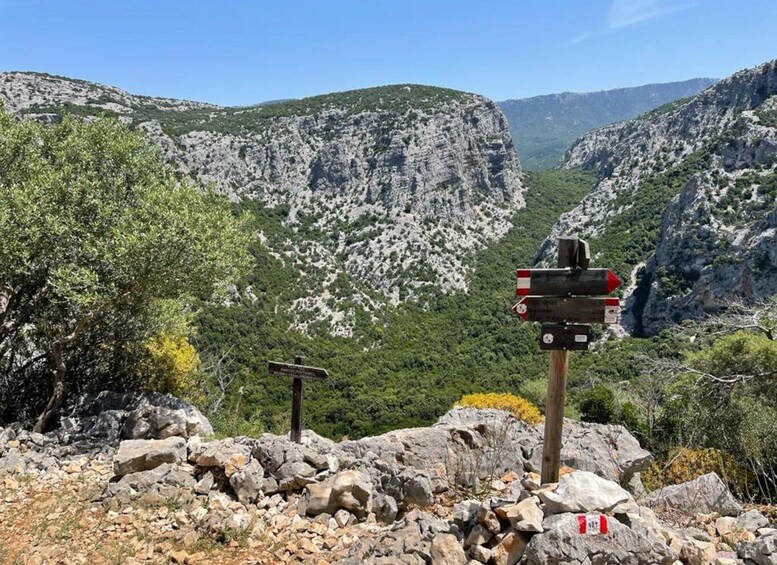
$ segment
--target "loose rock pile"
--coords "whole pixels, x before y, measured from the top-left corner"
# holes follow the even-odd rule
[[[635,501],[634,492],[640,492],[639,474],[652,460],[624,428],[566,421],[562,476],[557,484],[540,485],[538,454],[542,451],[542,431],[495,410],[453,409],[432,427],[396,431],[380,436],[336,443],[306,430],[299,445],[282,436],[206,440],[211,425],[197,411],[172,397],[104,395],[83,402],[81,411],[64,420],[62,429],[45,435],[0,428],[0,484],[28,475],[51,485],[75,475],[89,477],[96,485],[91,507],[119,524],[132,524],[132,516],[150,512],[170,524],[169,559],[176,550],[182,562],[198,562],[196,548],[203,538],[226,544],[241,539],[259,562],[364,563],[537,565],[555,563],[598,564],[777,564],[777,532],[757,509],[745,512],[716,475],[706,475],[686,484],[668,487]],[[154,561],[153,556],[139,552],[132,559]]]

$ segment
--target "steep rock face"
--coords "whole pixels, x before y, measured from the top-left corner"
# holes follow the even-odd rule
[[[580,167],[596,171],[601,180],[579,206],[559,219],[541,250],[540,257],[550,258],[559,234],[574,233],[590,238],[595,262],[600,265],[614,266],[627,281],[631,278],[624,325],[636,333],[655,333],[669,323],[715,311],[732,298],[757,299],[777,293],[777,258],[775,228],[777,200],[777,62],[773,61],[727,78],[688,101],[668,105],[631,121],[595,130],[579,139],[567,154],[565,167]]]
[[[270,253],[300,270],[300,283],[310,290],[294,303],[299,330],[318,320],[327,322],[332,332],[347,335],[358,308],[370,312],[383,303],[422,299],[428,292],[465,290],[469,256],[509,230],[513,213],[524,204],[520,168],[504,116],[494,103],[478,95],[417,85],[402,85],[347,92],[264,106],[225,108],[189,102],[135,96],[111,87],[34,73],[7,73],[0,76],[0,100],[15,113],[49,121],[65,110],[80,116],[113,115],[142,129],[160,148],[165,158],[181,173],[215,185],[234,200],[253,200],[284,213],[284,224],[292,235],[274,238],[259,234]],[[352,279],[345,286],[339,274],[344,272]]]

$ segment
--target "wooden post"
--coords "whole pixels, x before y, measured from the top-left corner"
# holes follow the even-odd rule
[[[541,480],[542,484],[558,482],[559,474],[566,382],[568,371],[568,362],[569,352],[565,350],[555,350],[550,352],[550,366],[546,407]],[[558,268],[577,267],[579,242],[576,236],[559,238],[558,259]]]
[[[303,379],[296,376],[293,380],[293,393],[292,406],[291,423],[290,440],[296,443],[301,443],[302,417],[302,403]],[[303,365],[305,360],[302,356],[295,356],[295,365]]]

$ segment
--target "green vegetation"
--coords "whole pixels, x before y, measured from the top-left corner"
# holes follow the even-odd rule
[[[597,251],[597,261],[613,269],[623,280],[629,280],[632,268],[655,250],[661,224],[662,215],[672,198],[676,196],[692,176],[706,170],[712,157],[712,143],[684,159],[677,165],[643,180],[635,191],[619,195],[610,206],[614,211],[627,206],[623,212],[608,220],[605,228],[599,236],[590,238],[590,246]]]
[[[542,170],[557,167],[569,146],[580,136],[593,129],[636,117],[646,112],[648,116],[654,116],[671,110],[688,101],[689,97],[714,83],[713,79],[695,79],[678,83],[659,84],[589,93],[564,93],[500,102],[500,106],[508,121],[511,134],[515,142],[522,165],[527,170]]]
[[[267,132],[271,125],[280,118],[318,115],[336,110],[347,116],[368,112],[376,112],[386,115],[402,116],[409,120],[419,119],[418,112],[432,111],[452,102],[464,102],[475,95],[455,90],[415,84],[406,84],[360,89],[254,106],[221,108],[209,107],[199,107],[174,110],[159,100],[150,98],[130,110],[128,115],[137,123],[150,120],[158,120],[167,135],[180,136],[195,130],[237,134],[262,133]],[[112,100],[97,98],[84,105],[67,104],[55,107],[36,106],[23,110],[23,114],[41,113],[68,114],[81,117],[92,116],[116,116],[115,112],[97,106]],[[335,131],[340,117],[331,114],[328,123],[321,125],[324,133]],[[390,129],[392,124],[383,122],[383,127]]]
[[[573,207],[593,187],[595,176],[578,171],[552,171],[527,174],[527,207],[516,214],[515,227],[503,239],[478,256],[469,293],[440,296],[425,309],[413,303],[381,309],[379,322],[357,317],[356,339],[330,337],[322,331],[309,338],[287,329],[291,321],[285,307],[300,291],[296,272],[273,257],[259,244],[254,247],[257,269],[246,282],[253,285],[258,302],[235,307],[209,306],[199,318],[198,349],[206,358],[218,358],[228,352],[236,378],[228,392],[222,410],[264,423],[265,429],[276,431],[287,429],[291,392],[289,381],[266,375],[266,360],[292,360],[296,354],[304,354],[310,363],[328,368],[330,380],[307,386],[304,421],[318,432],[335,438],[345,435],[356,437],[408,426],[427,425],[449,409],[463,395],[478,392],[517,392],[525,382],[541,379],[547,373],[547,359],[537,346],[537,328],[518,321],[510,309],[514,301],[514,269],[532,264],[537,249],[560,213]],[[288,209],[267,209],[253,203],[246,205],[267,236],[282,238],[285,229],[281,223]],[[215,392],[212,378],[206,388]]]
[[[10,114],[0,111],[0,241],[0,374],[0,417],[8,420],[39,415],[34,429],[42,432],[63,402],[66,386],[73,393],[115,385],[144,385],[128,373],[146,353],[144,342],[167,331],[182,337],[187,326],[184,305],[196,297],[211,297],[216,284],[236,279],[249,263],[245,250],[248,239],[225,200],[177,181],[158,153],[139,135],[112,119],[87,123],[70,117],[50,129],[31,121],[16,121]],[[160,351],[153,361],[161,361],[167,356]]]

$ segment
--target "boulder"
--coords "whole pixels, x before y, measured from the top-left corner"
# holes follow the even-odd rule
[[[483,564],[488,563],[492,556],[492,550],[483,546],[474,545],[469,548],[468,553],[471,558],[476,561]]]
[[[391,496],[380,493],[376,495],[373,500],[373,511],[375,514],[376,520],[385,524],[392,524],[395,520],[398,513],[398,506],[396,500]]]
[[[777,532],[771,534],[762,536],[753,541],[749,542],[740,543],[737,549],[737,556],[747,565],[773,565],[777,563]]]
[[[331,484],[325,482],[323,483],[312,483],[307,485],[297,505],[298,513],[303,516],[305,515],[314,516],[325,513],[330,515],[335,513],[338,508],[336,502],[333,498]]]
[[[486,545],[494,536],[494,534],[481,524],[477,524],[472,528],[463,545],[468,548],[473,545]]]
[[[343,508],[354,514],[358,518],[364,518],[372,509],[373,485],[368,475],[361,472],[353,470],[341,472],[334,476],[331,481],[332,496],[339,508]]]
[[[522,557],[526,549],[528,540],[526,534],[514,531],[509,531],[491,551],[491,558],[495,565],[515,565]]]
[[[693,539],[687,539],[682,545],[680,553],[680,559],[685,563],[692,565],[706,565],[712,562],[717,552],[715,544],[708,541]]]
[[[433,538],[431,546],[431,565],[466,565],[468,560],[460,543],[456,537],[452,534],[440,533]]]
[[[163,439],[174,436],[189,437],[196,435],[213,435],[213,429],[207,418],[196,408],[187,402],[168,394],[152,393],[120,393],[109,391],[104,391],[94,395],[86,395],[80,398],[69,416],[64,419],[68,424],[61,431],[68,434],[81,433],[92,437],[99,436],[111,441],[122,439]]]
[[[537,431],[526,423],[517,420],[506,412],[497,410],[478,410],[470,408],[455,408],[445,415],[433,427],[396,430],[383,435],[342,443],[341,448],[358,459],[378,459],[390,465],[399,465],[426,472],[431,480],[433,492],[442,492],[452,483],[465,488],[475,488],[483,478],[503,475],[511,470],[521,477],[524,471],[525,454],[536,444]]]
[[[640,500],[641,504],[657,510],[677,510],[691,516],[701,513],[709,514],[714,512],[722,516],[736,516],[741,512],[742,508],[716,473],[710,473],[687,482],[677,485],[668,486],[652,492],[647,496]]]
[[[240,502],[247,506],[255,502],[262,494],[263,478],[264,470],[256,459],[251,459],[242,469],[233,473],[229,478],[229,482],[237,497]]]
[[[324,513],[332,515],[339,509],[344,509],[350,512],[360,519],[365,518],[372,509],[373,484],[366,474],[353,470],[341,472],[327,480],[320,483],[311,483],[306,486],[298,505],[298,514],[314,516]]]
[[[452,511],[453,522],[460,530],[465,531],[469,530],[481,505],[480,501],[476,500],[464,500],[454,505]]]
[[[590,472],[584,471],[575,471],[562,476],[555,490],[541,490],[536,492],[544,504],[546,514],[555,514],[569,512],[579,512],[586,513],[611,511],[618,505],[631,499],[630,494],[615,482],[606,480]]]
[[[131,488],[139,492],[147,492],[153,490],[156,485],[167,485],[180,488],[190,489],[194,489],[196,484],[196,480],[192,474],[193,470],[190,466],[169,463],[165,463],[152,469],[128,474],[123,476],[118,482],[119,485]]]
[[[434,502],[434,492],[431,480],[426,472],[416,470],[395,465],[388,465],[378,462],[368,469],[376,483],[380,484],[380,490],[394,498],[400,509],[405,509],[411,506],[428,507]]]
[[[114,473],[120,476],[153,469],[165,463],[177,464],[186,461],[186,443],[184,439],[179,437],[174,437],[162,440],[123,440],[114,456],[113,465]]]
[[[723,516],[715,520],[715,530],[717,531],[718,535],[723,536],[737,530],[737,518],[732,517],[728,516]]]
[[[204,473],[200,480],[196,484],[194,489],[196,494],[203,495],[207,495],[213,487],[215,483],[215,478],[212,472],[208,471],[209,472]]]
[[[273,474],[279,485],[279,489],[286,491],[301,488],[310,483],[314,482],[313,478],[317,471],[312,466],[305,462],[301,461],[289,461],[281,465]]]
[[[640,564],[669,565],[675,561],[675,556],[662,538],[648,533],[635,531],[614,519],[608,518],[608,534],[579,534],[578,515],[569,513],[552,515],[546,518],[543,524],[545,532],[533,535],[526,548],[524,558],[526,565],[545,565],[565,563],[608,565],[636,565]]]
[[[495,512],[501,518],[509,521],[514,530],[526,532],[543,532],[542,522],[544,517],[543,512],[539,506],[536,498],[531,497],[514,504],[496,507]]]
[[[572,468],[591,472],[625,486],[630,482],[635,473],[646,470],[654,459],[649,452],[641,448],[636,438],[621,425],[608,425],[582,422],[564,418],[561,457],[561,464]],[[538,439],[529,459],[531,470],[539,472],[541,468],[543,444],[544,424],[539,424],[538,429]]]
[[[760,511],[753,509],[742,514],[737,518],[736,529],[749,531],[751,532],[755,532],[762,528],[766,527],[769,523],[769,521]]]
[[[250,446],[235,442],[235,438],[227,438],[227,439],[203,443],[190,442],[190,447],[189,460],[194,462],[201,467],[216,467],[224,470],[230,462],[234,465],[238,458],[242,457],[241,461],[246,461],[250,455],[252,450]]]
[[[475,520],[493,534],[499,533],[501,529],[501,525],[497,516],[488,505],[483,505],[478,509]]]

